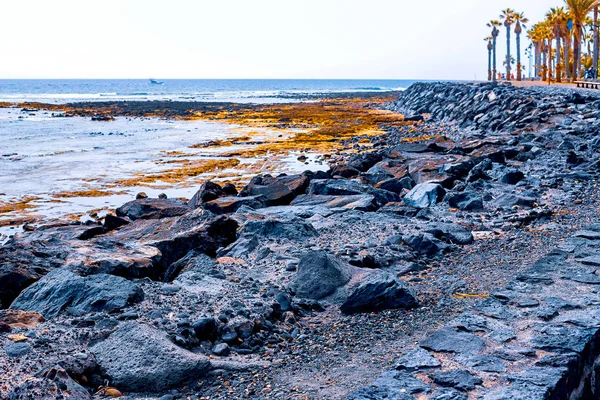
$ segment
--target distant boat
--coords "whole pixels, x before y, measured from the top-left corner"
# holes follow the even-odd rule
[[[162,81],[159,81],[154,79],[150,79],[150,83],[153,84],[157,85],[161,85],[165,82]]]

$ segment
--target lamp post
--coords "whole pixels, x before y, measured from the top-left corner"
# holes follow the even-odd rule
[[[492,79],[492,54],[493,46],[492,41],[488,39],[487,50],[488,48],[488,81],[491,81]]]
[[[496,61],[497,38],[499,34],[499,31],[496,26],[494,26],[492,32],[493,44],[492,42],[493,48],[493,63],[492,74],[492,81],[496,81],[497,74]]]
[[[594,40],[593,63],[594,79],[598,79],[598,73],[599,51],[599,43],[598,20],[598,6],[594,7],[593,22],[593,27],[594,31],[593,34]]]
[[[532,78],[532,49],[533,45],[531,43],[526,49],[525,51],[528,57],[529,63],[529,71],[528,76],[530,81]]]

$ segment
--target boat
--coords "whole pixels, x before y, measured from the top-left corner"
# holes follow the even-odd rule
[[[159,81],[154,79],[150,79],[150,83],[152,84],[161,85],[165,82],[162,81]]]

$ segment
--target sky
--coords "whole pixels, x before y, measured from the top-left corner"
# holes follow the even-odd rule
[[[0,31],[0,79],[34,78],[144,78],[171,79],[180,78],[333,79],[485,79],[487,75],[487,44],[482,39],[490,34],[485,24],[491,19],[497,19],[502,9],[509,7],[522,11],[534,22],[539,21],[550,7],[562,4],[562,0],[344,0],[35,0],[2,0]],[[502,60],[506,50],[506,33],[503,27],[498,46],[498,59]],[[523,49],[528,45],[523,34]],[[511,40],[515,52],[514,33]]]

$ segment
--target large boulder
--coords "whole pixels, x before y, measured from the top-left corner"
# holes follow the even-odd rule
[[[366,279],[356,287],[352,291],[340,308],[343,313],[348,314],[377,311],[388,309],[405,308],[412,308],[418,305],[416,298],[406,286],[393,276],[387,273],[383,273],[373,275]]]
[[[431,234],[427,233],[418,233],[416,234],[407,235],[402,238],[403,242],[410,246],[414,250],[420,254],[428,256],[433,256],[442,253],[450,247],[448,245],[435,237]]]
[[[267,206],[267,200],[264,196],[260,195],[258,196],[238,197],[232,196],[224,197],[204,203],[203,207],[208,210],[217,215],[234,213],[240,208],[244,206],[255,209],[259,209]]]
[[[371,152],[365,153],[357,154],[351,157],[347,164],[350,167],[362,172],[366,171],[382,160],[383,154],[379,152]]]
[[[267,205],[271,206],[288,205],[298,195],[305,191],[310,181],[309,176],[302,174],[296,175],[282,175],[277,177],[273,177],[269,175],[256,176],[251,181],[240,193],[240,196],[262,196],[266,199]]]
[[[494,200],[494,204],[500,207],[510,208],[515,206],[526,207],[532,207],[536,204],[536,199],[531,197],[524,196],[507,193],[500,196]]]
[[[139,392],[158,392],[166,390],[186,381],[199,378],[207,373],[210,367],[209,359],[186,350],[177,346],[170,341],[166,334],[148,325],[134,322],[130,322],[122,325],[104,341],[98,343],[90,348],[96,359],[102,375],[107,377],[114,386],[128,391]]]
[[[115,276],[102,274],[81,277],[67,270],[59,269],[51,272],[26,289],[15,299],[10,308],[14,310],[37,311],[46,318],[53,318],[63,312],[75,315],[81,315],[92,312],[110,312],[118,310],[143,300],[144,294],[139,286],[123,278]]]
[[[70,242],[77,241],[78,236],[89,227],[78,225],[69,225],[65,226],[41,227],[32,232],[17,233],[8,243],[0,247],[0,305],[7,308],[23,289],[35,282],[50,271],[63,265],[71,250]]]
[[[515,185],[525,178],[524,174],[522,171],[516,170],[512,169],[514,170],[510,170],[503,174],[500,178],[500,182],[507,184],[514,185]]]
[[[446,192],[442,186],[436,183],[422,183],[415,186],[403,199],[405,204],[412,207],[421,209],[433,206],[442,199]]]
[[[433,236],[446,242],[452,244],[465,245],[473,243],[474,238],[471,231],[463,226],[458,224],[448,223],[435,223],[428,226],[424,231],[433,235]]]
[[[341,179],[319,179],[311,181],[307,193],[311,195],[320,195],[341,196],[367,194],[374,197],[376,205],[380,207],[389,202],[396,202],[400,199],[397,194],[382,189],[378,189],[355,180]]]
[[[408,167],[403,161],[397,160],[385,160],[378,163],[368,170],[366,174],[377,175],[386,175],[393,178],[399,179],[403,178],[408,175]]]
[[[220,250],[217,255],[218,257],[226,256],[234,258],[240,258],[247,255],[254,250],[259,247],[260,243],[256,235],[250,234],[246,235],[242,234],[235,242],[231,244],[226,248]]]
[[[199,189],[190,200],[188,203],[188,206],[193,209],[201,206],[205,203],[216,199],[222,197],[226,195],[222,187],[217,184],[210,181],[207,181],[201,185]]]
[[[161,274],[160,261],[162,252],[156,247],[139,243],[133,240],[128,241],[116,241],[103,237],[79,243],[70,243],[70,249],[63,266],[68,269],[81,275],[96,274],[102,273],[120,276],[128,278],[157,277]]]
[[[343,164],[339,165],[337,165],[333,167],[331,171],[331,175],[334,177],[351,178],[360,174],[359,170],[353,167]]]
[[[170,265],[165,274],[164,281],[169,283],[179,277],[186,276],[189,278],[199,278],[205,276],[211,276],[217,278],[224,278],[225,276],[222,270],[216,262],[216,260],[197,250],[192,250],[183,258]]]
[[[415,157],[407,161],[408,165],[408,171],[410,175],[418,184],[430,182],[438,183],[448,188],[455,179],[454,176],[444,171],[444,167],[449,160],[459,161],[462,157],[453,155],[451,156],[441,156],[429,154]]]
[[[182,201],[178,200],[154,198],[144,198],[131,201],[116,209],[116,213],[118,217],[127,217],[132,220],[143,219],[157,219],[180,216],[185,214],[191,211],[191,209],[187,204]]]
[[[158,220],[139,220],[116,231],[91,241],[98,248],[106,247],[110,248],[116,243],[132,243],[158,249],[159,253],[158,257],[153,261],[153,265],[157,266],[155,273],[162,273],[174,262],[185,256],[193,249],[211,256],[215,256],[218,249],[226,246],[235,241],[238,224],[232,219],[222,216],[217,216],[206,210],[199,208],[183,216]],[[110,272],[99,270],[98,272]]]
[[[203,209],[196,209],[182,216],[158,219],[139,219],[120,228],[88,240],[80,240],[79,236],[90,228],[84,225],[72,225],[38,229],[34,231],[16,235],[7,245],[0,247],[0,299],[4,307],[9,306],[22,290],[55,268],[66,268],[79,275],[99,274],[103,273],[130,278],[149,277],[160,280],[169,265],[183,257],[192,249],[214,256],[219,248],[226,246],[236,240],[237,223],[232,219],[217,216]]]
[[[337,259],[325,252],[321,251],[312,251],[304,254],[301,258],[297,268],[297,272],[292,281],[290,287],[298,297],[316,300],[319,300],[331,295],[339,288],[349,282],[352,276],[352,267]]]
[[[461,210],[468,211],[472,211],[483,210],[483,197],[473,192],[461,192],[459,193],[453,192],[447,194],[443,199],[448,202],[449,206]]]

